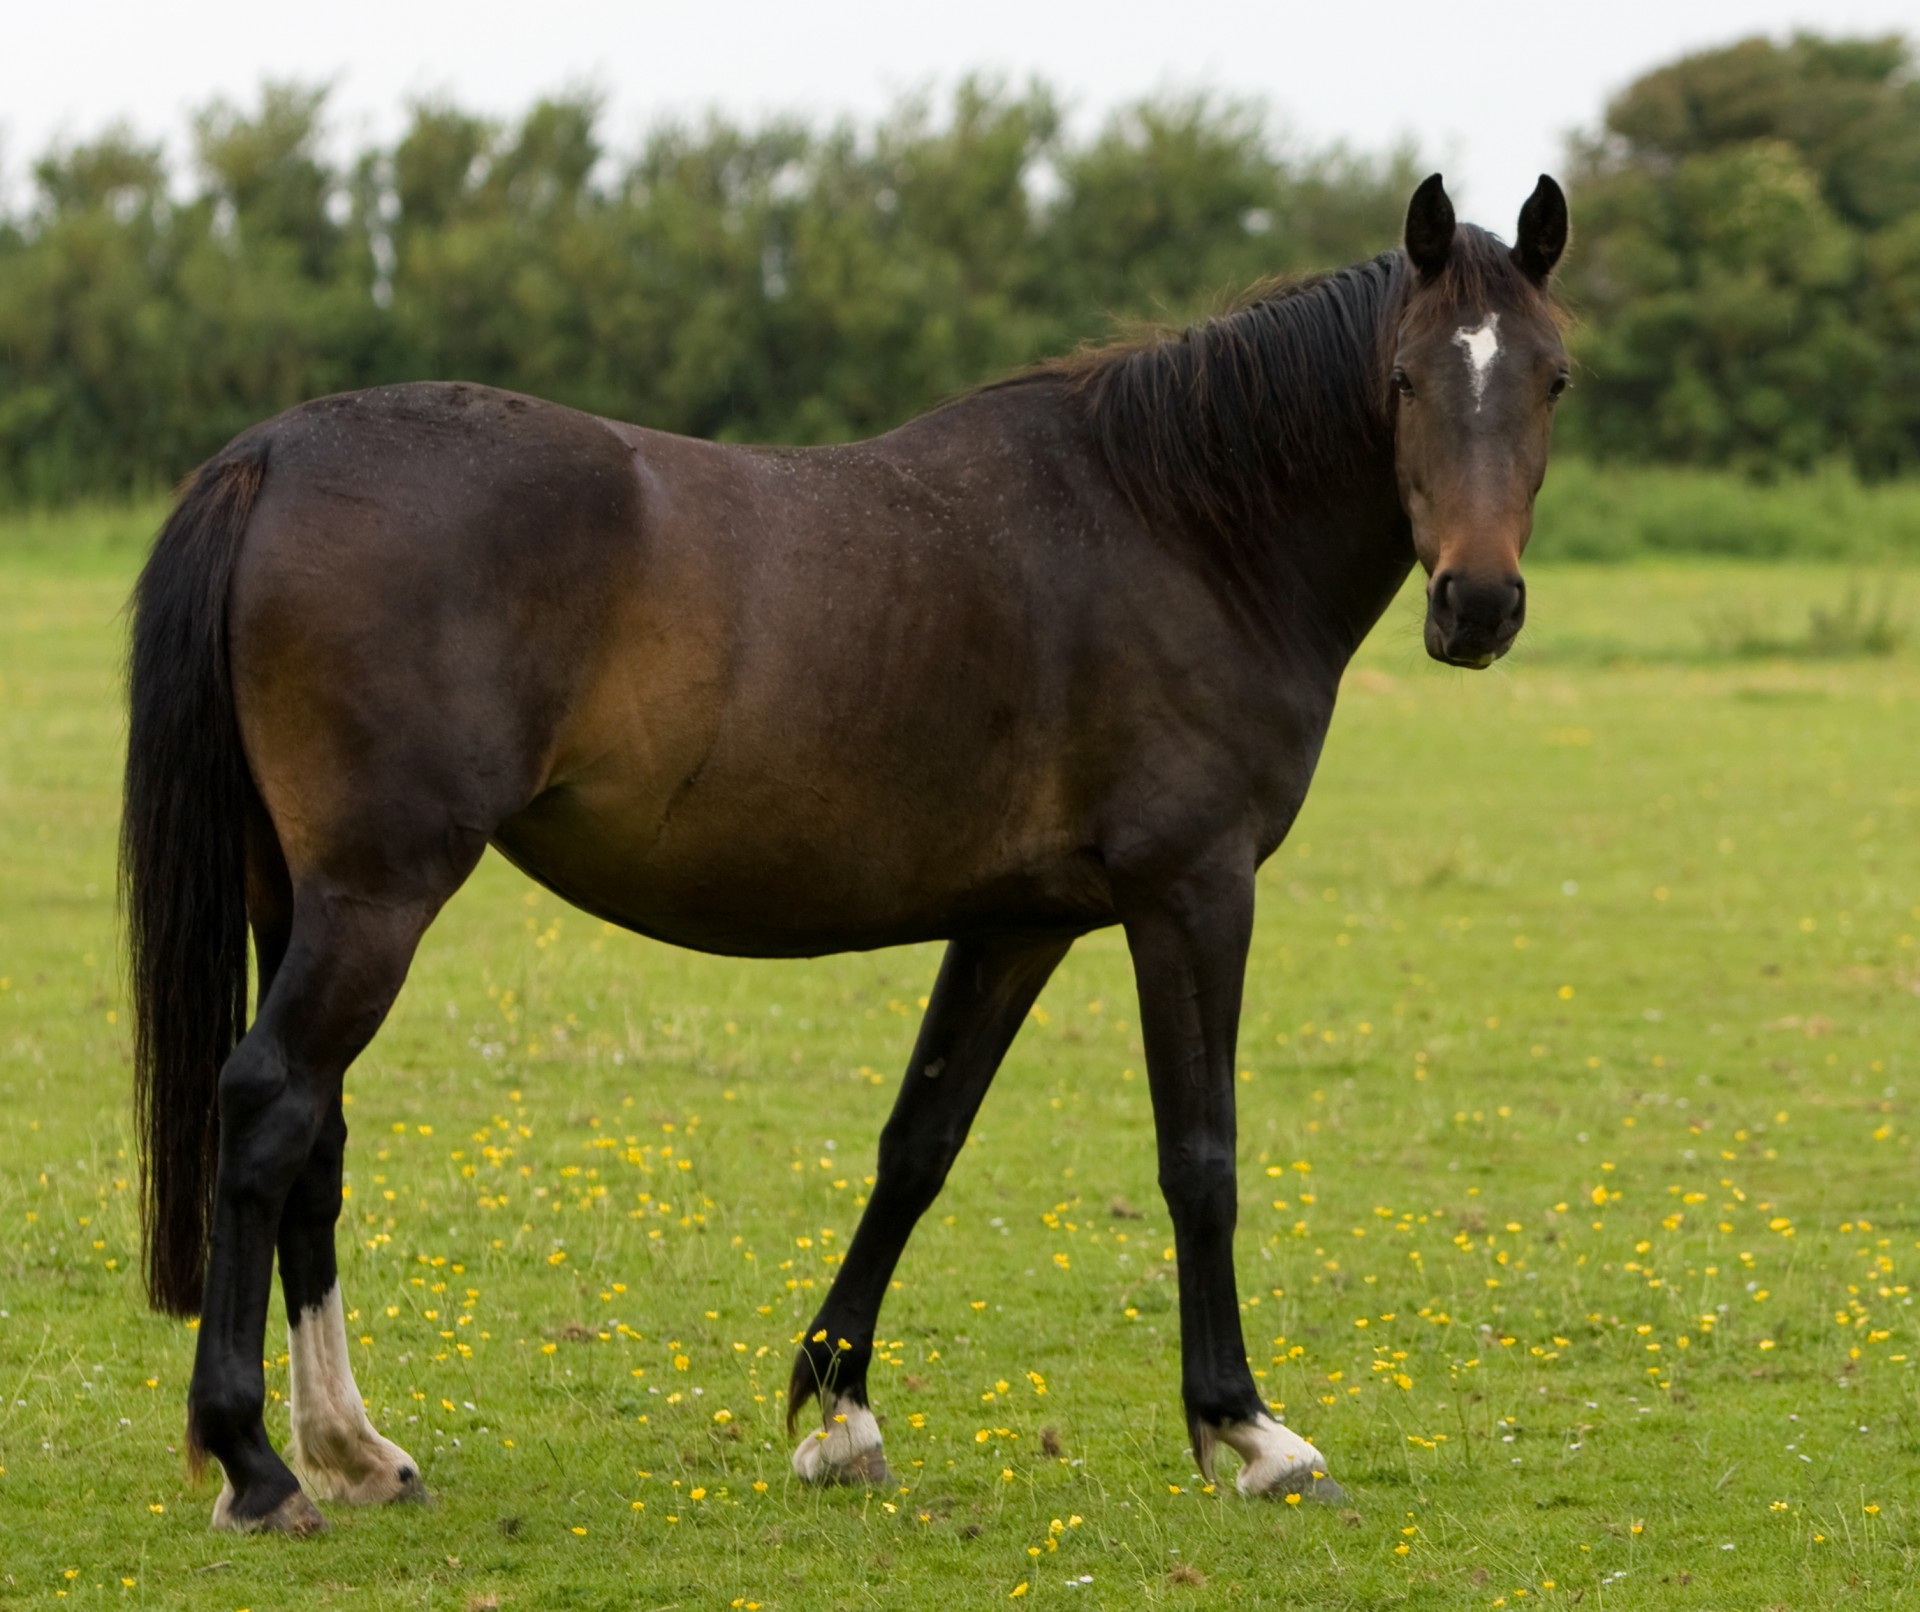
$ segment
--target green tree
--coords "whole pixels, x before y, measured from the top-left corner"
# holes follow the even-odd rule
[[[326,89],[270,81],[263,88],[258,108],[250,113],[218,100],[193,117],[196,164],[203,176],[202,198],[213,203],[220,216],[220,231],[237,235],[246,251],[280,250],[299,274],[312,281],[324,281],[333,272],[345,231],[330,209],[339,181],[320,155]]]
[[[1352,262],[1396,243],[1408,195],[1420,176],[1410,152],[1402,150],[1382,158],[1358,158],[1343,150],[1290,156],[1272,133],[1265,110],[1256,103],[1200,97],[1137,104],[1117,113],[1086,148],[1065,154],[1059,167],[1064,188],[1050,242],[1064,300],[1073,309],[1183,322],[1213,310],[1221,300],[1268,276]]]
[[[1769,473],[1845,456],[1869,473],[1886,474],[1920,465],[1920,390],[1915,389],[1913,309],[1920,301],[1913,219],[1920,214],[1920,91],[1909,50],[1896,40],[1828,40],[1802,34],[1784,45],[1759,38],[1690,57],[1641,78],[1610,105],[1603,132],[1576,145],[1574,185],[1579,238],[1564,284],[1583,321],[1576,337],[1583,368],[1580,399],[1568,416],[1569,440],[1602,455],[1687,460]]]
[[[173,366],[164,323],[153,318],[154,287],[170,278],[178,256],[168,226],[167,175],[160,148],[141,143],[126,129],[113,129],[97,140],[49,151],[34,166],[34,196],[28,215],[0,238],[0,495],[45,500],[93,485],[123,485],[114,461],[166,452],[165,410],[156,400]]]
[[[959,390],[1110,329],[1113,317],[1191,316],[1264,274],[1356,258],[1392,243],[1413,171],[1404,154],[1378,160],[1285,150],[1254,107],[1200,100],[1142,104],[1076,141],[1047,88],[967,80],[945,99],[913,98],[869,125],[707,122],[656,128],[635,153],[609,155],[593,97],[553,98],[506,125],[439,104],[416,105],[400,139],[338,165],[328,157],[324,90],[271,82],[248,108],[218,102],[195,117],[188,184],[125,130],[45,156],[30,209],[0,221],[0,499],[41,499],[167,484],[248,423],[315,393],[414,377],[459,378],[505,386],[669,429],[732,439],[821,442],[879,431]]]

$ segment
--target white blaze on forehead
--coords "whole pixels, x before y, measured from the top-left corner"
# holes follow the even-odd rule
[[[1477,410],[1481,404],[1492,366],[1500,350],[1497,328],[1500,316],[1490,312],[1478,327],[1461,327],[1451,339],[1464,352],[1470,368],[1472,388]]]

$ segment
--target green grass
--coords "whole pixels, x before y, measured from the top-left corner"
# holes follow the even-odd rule
[[[1242,1274],[1248,1345],[1266,1391],[1330,1456],[1351,1508],[1258,1504],[1204,1491],[1183,1448],[1175,1300],[1127,962],[1114,934],[1078,945],[1016,1046],[947,1190],[904,1260],[873,1382],[899,1484],[886,1493],[808,1491],[789,1478],[781,1396],[791,1348],[854,1228],[876,1141],[937,957],[931,949],[771,965],[704,959],[608,932],[490,859],[429,937],[389,1025],[354,1072],[343,1270],[360,1383],[380,1426],[418,1456],[438,1499],[430,1510],[330,1511],[331,1531],[306,1543],[215,1535],[177,1454],[193,1333],[141,1307],[113,896],[119,620],[134,551],[101,538],[61,564],[0,541],[0,1408],[0,1606],[571,1608],[989,1606],[1172,1607],[1886,1607],[1919,1601],[1920,1342],[1913,1094],[1920,1066],[1920,654],[1758,659],[1716,654],[1702,619],[1730,605],[1791,624],[1844,598],[1848,572],[1805,566],[1536,567],[1527,649],[1481,677],[1429,665],[1403,602],[1354,668],[1314,794],[1291,842],[1265,869],[1241,1054]],[[285,1393],[284,1328],[274,1319],[270,1386]]]
[[[1561,557],[1591,562],[1614,562],[1690,554],[1766,560],[1788,559],[1920,564],[1920,480],[1865,484],[1842,464],[1764,484],[1731,472],[1685,467],[1603,465],[1563,456],[1555,459],[1539,501],[1541,541]]]

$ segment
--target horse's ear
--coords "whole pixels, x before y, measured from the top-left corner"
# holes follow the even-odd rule
[[[1410,260],[1424,278],[1434,278],[1443,271],[1448,261],[1456,226],[1454,208],[1445,191],[1441,174],[1435,173],[1422,182],[1414,193],[1409,206],[1404,235],[1406,252]]]
[[[1562,255],[1569,236],[1569,214],[1566,199],[1560,187],[1550,176],[1542,174],[1533,193],[1521,209],[1518,223],[1517,242],[1512,251],[1513,260],[1535,283],[1544,284]]]

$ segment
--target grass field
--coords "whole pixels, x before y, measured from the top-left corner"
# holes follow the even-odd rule
[[[119,610],[133,562],[104,514],[70,543],[45,523],[0,553],[0,1606],[475,1608],[1134,1606],[1807,1608],[1920,1604],[1920,1246],[1914,1104],[1920,1061],[1920,648],[1857,656],[1809,630],[1846,597],[1847,571],[1799,565],[1536,566],[1525,648],[1481,677],[1432,667],[1398,606],[1355,666],[1315,792],[1290,844],[1266,867],[1241,1052],[1241,1267],[1248,1345],[1268,1395],[1330,1457],[1350,1508],[1247,1503],[1194,1474],[1178,1405],[1176,1295],[1127,963],[1116,935],[1089,936],[1046,992],[901,1272],[873,1385],[898,1483],[885,1492],[810,1492],[788,1476],[782,1394],[791,1348],[852,1232],[934,949],[765,965],[703,959],[609,932],[490,859],[429,937],[389,1026],[354,1072],[343,1271],[360,1383],[379,1425],[423,1462],[432,1508],[330,1513],[331,1531],[306,1543],[215,1535],[178,1454],[192,1332],[141,1307],[113,897]],[[284,1327],[273,1321],[271,1387],[285,1393]]]

